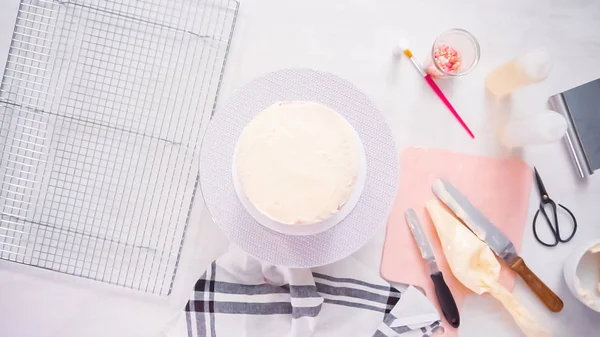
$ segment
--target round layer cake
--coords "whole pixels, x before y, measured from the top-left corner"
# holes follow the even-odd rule
[[[358,138],[353,128],[343,117],[333,110],[315,102],[289,101],[275,103],[259,113],[244,129],[239,139],[235,156],[236,173],[245,196],[259,212],[272,220],[282,224],[293,225],[314,224],[329,218],[340,210],[350,197],[355,187],[359,168]]]

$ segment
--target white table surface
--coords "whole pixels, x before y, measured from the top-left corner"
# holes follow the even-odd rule
[[[384,113],[392,129],[399,150],[411,145],[435,147],[475,154],[497,156],[507,155],[495,139],[498,123],[511,111],[538,111],[544,109],[547,96],[600,77],[600,0],[481,1],[321,0],[243,0],[241,6],[221,93],[221,101],[246,82],[266,72],[289,67],[309,67],[334,73],[354,83],[371,97]],[[181,310],[194,281],[209,262],[225,250],[228,242],[203,209],[200,197],[197,202],[173,293],[168,299],[144,295],[112,286],[0,261],[0,336],[69,336],[159,336],[170,319]],[[562,278],[562,262],[575,247],[600,236],[600,172],[585,181],[578,179],[565,146],[561,143],[527,148],[518,154],[529,164],[538,167],[551,194],[556,200],[570,207],[580,223],[579,232],[571,242],[552,249],[545,248],[534,241],[530,225],[538,199],[532,196],[522,255],[534,271],[564,299],[565,307],[560,314],[550,314],[522,283],[518,282],[515,293],[535,315],[548,324],[557,336],[594,336],[600,332],[600,316],[583,306],[570,295]],[[480,64],[471,75],[441,85],[449,98],[477,135],[477,140],[470,140],[408,62],[395,62],[391,56],[395,40],[403,34],[411,39],[413,52],[423,59],[436,35],[453,26],[468,29],[479,39],[482,51]],[[489,70],[520,53],[537,46],[547,47],[556,60],[552,75],[543,83],[517,91],[509,104],[499,104],[485,96],[483,80]],[[471,297],[464,306],[459,336],[502,336],[520,336],[507,314],[493,301],[485,297]],[[0,64],[4,64],[19,0],[1,0],[0,5]],[[381,228],[380,234],[355,255],[367,265],[378,271],[385,228]]]

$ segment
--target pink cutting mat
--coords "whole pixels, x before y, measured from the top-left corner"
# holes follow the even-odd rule
[[[439,266],[460,310],[465,297],[473,293],[457,281],[452,274],[445,258],[432,222],[424,206],[427,201],[436,198],[431,189],[432,183],[438,178],[445,178],[458,188],[473,204],[508,236],[519,251],[521,246],[523,232],[526,222],[532,178],[532,169],[522,161],[517,159],[491,158],[455,153],[442,150],[412,147],[403,151],[401,158],[399,191],[389,218],[383,253],[381,268],[381,276],[388,281],[415,285],[424,289],[429,299],[439,308],[433,285],[429,276],[429,271],[421,257],[418,248],[406,223],[403,214],[405,209],[414,208],[432,244]],[[506,287],[512,290],[515,276],[507,266],[503,266],[500,281]],[[457,330],[445,324],[445,337],[457,336]]]

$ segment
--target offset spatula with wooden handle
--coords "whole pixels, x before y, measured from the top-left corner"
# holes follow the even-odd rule
[[[561,299],[532,272],[526,265],[522,258],[518,256],[515,248],[512,242],[475,207],[471,204],[469,200],[456,189],[452,184],[447,181],[438,179],[433,183],[433,192],[470,230],[489,246],[496,255],[504,260],[515,272],[519,274],[532,290],[548,308],[553,312],[557,312],[561,311],[564,305]]]

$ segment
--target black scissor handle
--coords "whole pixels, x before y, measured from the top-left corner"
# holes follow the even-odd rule
[[[536,240],[541,244],[547,247],[554,247],[561,243],[565,243],[571,240],[574,236],[577,230],[577,222],[575,217],[571,211],[563,205],[559,204],[557,205],[569,214],[573,222],[573,229],[570,235],[565,239],[562,238],[560,234],[560,228],[558,220],[557,209],[556,203],[548,198],[541,202],[539,208],[534,217],[533,222],[533,233]],[[545,242],[538,237],[537,228],[537,218],[541,212],[546,221],[554,239],[552,243]],[[545,204],[550,204],[552,209],[553,213],[554,222],[551,221],[544,207]]]
[[[547,247],[553,247],[557,246],[559,242],[557,238],[556,230],[548,217],[548,216],[544,208],[543,209],[543,204],[540,204],[539,208],[536,212],[533,221],[533,228],[532,226],[534,236],[537,241],[541,244]],[[539,238],[537,231],[537,223],[538,225],[537,219],[540,213],[541,212],[546,220],[549,227],[551,231],[554,242],[550,243],[545,242]]]
[[[560,242],[565,243],[571,240],[574,236],[577,230],[577,221],[574,215],[569,209],[564,206],[560,204],[557,205],[567,212],[570,216],[572,220],[573,224],[573,229],[570,235],[566,239],[562,239],[560,235],[560,231],[558,231],[558,238]],[[558,221],[557,223],[557,230],[558,228]]]

